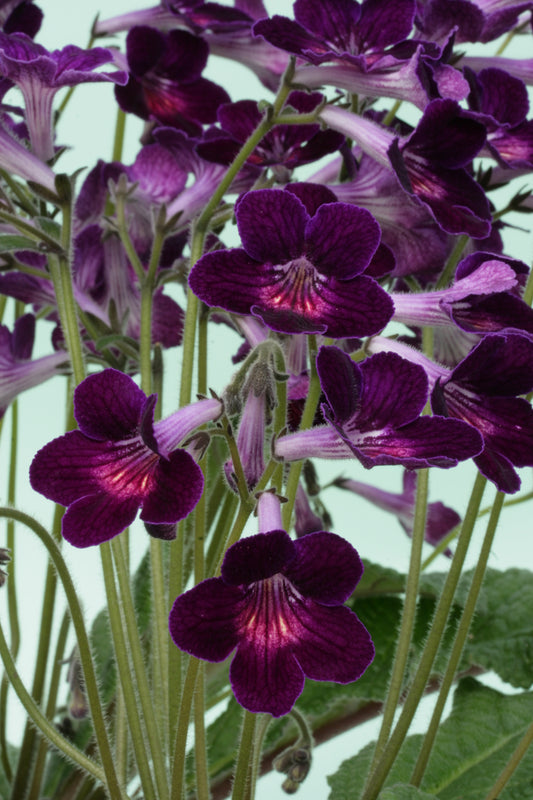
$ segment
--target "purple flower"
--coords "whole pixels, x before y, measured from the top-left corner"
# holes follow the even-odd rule
[[[303,164],[309,163],[337,150],[345,139],[342,135],[334,131],[321,131],[318,123],[308,125],[276,125],[260,142],[248,159],[248,163],[254,165],[258,168],[272,166],[280,181],[286,181],[291,170]],[[244,100],[223,106],[219,109],[218,118],[222,129],[219,134],[199,144],[197,150],[201,156],[218,163],[230,164],[238,152],[242,144],[247,140],[259,123],[262,117],[256,102],[249,100]],[[301,91],[292,91],[289,96],[286,103],[300,113],[311,113],[323,99],[323,95],[317,92],[311,94]]]
[[[479,252],[467,257],[459,264],[453,285],[445,289],[418,293],[391,293],[395,308],[394,319],[410,326],[448,326],[453,322],[467,332],[482,334],[509,329],[521,329],[533,335],[533,311],[513,290],[518,290],[522,279],[527,275],[528,269],[524,263],[504,257],[496,257],[492,254]]]
[[[477,454],[482,450],[482,439],[478,432],[464,422],[439,417],[420,416],[428,398],[428,381],[423,369],[392,353],[381,353],[357,365],[338,347],[321,347],[317,359],[317,368],[326,401],[322,410],[330,424],[282,436],[275,443],[275,455],[291,461],[309,457],[346,458],[356,456],[366,468],[387,464],[402,464],[410,469],[428,466],[450,467]]]
[[[213,82],[201,77],[208,58],[208,47],[203,40],[186,31],[172,30],[167,34],[146,26],[136,26],[130,30],[126,42],[130,79],[126,86],[116,88],[115,93],[121,108],[145,119],[152,117],[164,124],[185,130],[192,134],[201,133],[201,124],[215,122],[218,106],[231,100],[226,91]]]
[[[85,379],[74,391],[74,410],[79,430],[69,432],[49,443],[36,454],[30,468],[30,481],[33,488],[52,500],[68,507],[62,521],[62,533],[65,539],[78,548],[96,545],[112,538],[131,524],[141,507],[141,520],[153,524],[173,523],[187,516],[199,500],[203,487],[203,477],[200,469],[189,453],[176,447],[194,428],[219,415],[222,406],[217,400],[206,400],[184,408],[154,425],[152,417],[157,395],[147,397],[128,376],[113,369],[107,369]]]
[[[3,0],[0,3],[0,25],[3,31],[8,34],[17,32],[24,33],[33,38],[40,29],[43,17],[43,13],[39,7],[35,6],[31,0]]]
[[[26,119],[33,151],[41,160],[48,160],[54,156],[52,113],[52,103],[56,92],[63,87],[76,85],[83,82],[108,81],[120,84],[127,81],[126,73],[118,71],[110,73],[95,71],[98,67],[115,59],[112,51],[102,48],[96,48],[86,51],[73,45],[69,45],[60,50],[50,52],[23,33],[7,34],[0,32],[0,70],[4,76],[17,85],[24,97]]]
[[[230,679],[237,701],[249,711],[269,713],[278,717],[288,713],[303,690],[305,676],[314,680],[347,683],[357,680],[373,660],[374,649],[369,633],[354,613],[344,605],[362,575],[363,569],[359,556],[352,546],[340,536],[322,531],[310,534],[293,542],[285,531],[277,527],[239,541],[228,550],[222,564],[221,577],[207,579],[176,599],[170,614],[169,626],[173,641],[181,649],[199,658],[214,662],[223,661],[236,649],[230,670]]]
[[[515,493],[520,487],[520,479],[513,467],[533,466],[533,411],[529,402],[518,396],[533,390],[533,341],[517,333],[487,334],[453,370],[438,365],[418,351],[404,344],[376,336],[369,344],[369,350],[385,355],[390,351],[401,354],[423,368],[429,380],[432,407],[436,413],[464,420],[482,435],[483,449],[473,458],[480,471],[502,492]]]
[[[240,198],[236,207],[237,226],[243,245],[243,249],[221,250],[206,254],[193,267],[189,280],[193,292],[210,306],[219,306],[233,313],[258,315],[272,330],[288,333],[318,332],[334,338],[368,335],[383,328],[391,316],[392,306],[388,296],[373,279],[360,274],[366,269],[378,247],[380,236],[379,227],[368,211],[346,204],[333,202],[335,196],[324,187],[306,184],[293,184],[286,190],[269,189],[250,192]]]
[[[401,493],[395,493],[383,490],[369,484],[346,478],[340,478],[334,481],[334,485],[351,492],[371,502],[379,508],[396,515],[398,520],[408,536],[412,538],[414,519],[417,476],[416,471],[405,470],[403,478],[403,489]],[[427,509],[424,540],[435,547],[460,523],[462,518],[456,512],[439,501],[428,504]],[[450,556],[452,552],[448,549],[444,554]]]
[[[484,449],[474,460],[480,471],[503,492],[514,493],[520,488],[520,480],[514,467],[533,466],[533,411],[529,402],[517,396],[531,391],[533,387],[533,341],[516,334],[492,334],[485,337],[457,367],[447,376],[440,377],[435,384],[432,394],[432,407],[439,413],[463,419],[479,430],[483,437]]]
[[[348,181],[336,182],[342,165],[340,159],[331,162],[309,179],[318,183],[325,183],[335,194],[339,201],[352,203],[369,210],[380,225],[382,235],[381,244],[390,248],[395,258],[394,277],[419,273],[439,274],[451,250],[451,237],[442,230],[427,207],[405,193],[392,170],[356,149],[353,154],[353,173]]]
[[[514,2],[512,0],[448,0],[424,0],[418,3],[418,12],[417,25],[426,37],[433,39],[446,38],[451,32],[455,34],[457,42],[489,42],[507,32],[517,24],[520,14],[531,9],[531,2]]]
[[[254,34],[262,36],[273,44],[315,64],[338,59],[359,65],[364,64],[366,59],[361,55],[367,53],[369,63],[378,58],[385,48],[408,37],[412,29],[415,7],[414,0],[365,0],[361,5],[354,0],[323,0],[319,3],[314,0],[296,0],[294,7],[295,21],[285,17],[276,15],[272,18],[259,21],[254,27]]]
[[[56,193],[54,171],[39,158],[28,150],[12,131],[6,114],[0,121],[0,168],[8,172],[19,176],[26,180],[44,186],[49,192]]]
[[[35,317],[31,314],[26,314],[16,320],[12,333],[5,325],[0,325],[0,418],[4,414],[9,404],[21,393],[26,390],[42,383],[57,373],[60,366],[68,362],[68,354],[62,350],[35,360],[31,360],[31,354],[34,340],[35,328]]]
[[[491,216],[488,201],[482,189],[468,172],[472,160],[485,143],[486,133],[484,125],[474,119],[472,113],[463,111],[455,101],[437,99],[428,104],[416,128],[409,136],[401,138],[367,118],[358,116],[342,108],[326,106],[319,115],[327,125],[354,139],[361,148],[382,165],[394,170],[404,190],[415,199],[425,204],[443,230],[453,234],[464,233],[474,238],[484,238],[489,234]]]

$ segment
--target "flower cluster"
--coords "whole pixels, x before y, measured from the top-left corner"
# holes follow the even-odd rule
[[[0,417],[19,394],[54,376],[69,376],[76,426],[39,449],[29,468],[30,487],[65,508],[61,529],[64,540],[79,549],[100,545],[122,534],[139,515],[152,540],[153,616],[167,609],[171,641],[183,652],[212,663],[230,661],[229,683],[237,702],[251,713],[290,714],[309,680],[353,684],[370,668],[376,652],[371,634],[349,605],[364,568],[351,542],[334,532],[311,460],[343,459],[353,471],[329,484],[363,497],[395,515],[410,537],[433,548],[461,524],[461,516],[438,499],[429,503],[417,470],[448,470],[468,461],[501,493],[516,494],[521,488],[520,468],[533,467],[533,338],[532,281],[528,264],[508,252],[509,215],[533,209],[521,182],[533,173],[533,120],[529,118],[528,86],[533,84],[531,60],[467,55],[464,43],[487,45],[530,24],[531,3],[454,0],[295,0],[292,17],[268,14],[261,0],[172,0],[95,23],[96,39],[123,32],[122,46],[48,50],[35,41],[42,14],[30,1],[0,3],[0,259],[0,293],[18,312],[13,329],[0,325]],[[82,178],[61,174],[62,141],[56,140],[54,106],[58,90],[91,82],[112,84],[121,124],[130,113],[144,122],[141,144],[132,159],[122,155],[118,134],[113,162],[97,161]],[[238,98],[204,74],[213,54],[231,59],[256,73],[270,99]],[[208,371],[211,342],[227,333],[232,351],[220,386]],[[178,347],[182,384],[173,414],[163,414],[163,372],[176,373]],[[402,466],[403,490],[399,495],[360,478],[364,469],[378,475]],[[35,326],[51,326],[51,354],[31,359]],[[158,650],[157,683],[167,668],[166,623],[153,621]],[[188,723],[187,708],[181,721],[169,719],[171,733]],[[244,528],[252,512],[258,515],[257,533]],[[8,104],[14,88],[24,107]],[[356,530],[358,550],[363,550],[364,531]],[[168,702],[168,687],[154,691]]]

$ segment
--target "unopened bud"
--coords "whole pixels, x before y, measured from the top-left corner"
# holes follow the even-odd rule
[[[70,686],[71,694],[69,706],[69,714],[75,719],[82,719],[86,717],[89,711],[87,699],[85,694],[83,676],[81,664],[77,650],[75,647],[69,660],[69,667],[67,675],[67,680]]]

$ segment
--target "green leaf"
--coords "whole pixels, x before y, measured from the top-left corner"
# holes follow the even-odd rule
[[[533,693],[506,695],[484,686],[473,678],[466,678],[460,682],[455,693],[452,712],[440,727],[421,789],[442,800],[478,800],[488,793],[533,719]],[[331,789],[329,800],[359,800],[374,745],[369,745],[342,764],[336,774],[327,778]],[[393,789],[398,783],[408,785],[424,736],[416,735],[406,740],[388,777],[379,800],[386,800],[385,788]],[[529,750],[498,800],[530,800],[533,795],[533,751]]]
[[[424,792],[415,787],[404,784],[397,784],[383,790],[379,795],[378,800],[438,800],[435,795]]]
[[[106,704],[110,702],[114,695],[116,688],[116,665],[114,655],[113,646],[107,611],[104,608],[96,617],[92,626],[90,635],[91,647],[95,657],[95,664],[97,677],[101,693],[102,701]]]
[[[151,624],[152,603],[151,590],[151,574],[150,551],[151,550],[147,549],[134,575],[132,589],[133,601],[136,613],[138,628],[142,637],[149,631]]]
[[[504,572],[489,569],[486,575],[476,615],[465,651],[465,658],[470,663],[481,665],[488,670],[492,669],[505,681],[515,687],[528,688],[533,684],[533,616],[531,612],[533,605],[533,574],[527,570],[510,569]]]
[[[28,238],[22,235],[12,234],[0,234],[0,253],[12,252],[26,250],[41,252],[43,251],[42,243],[37,242],[33,239]]]

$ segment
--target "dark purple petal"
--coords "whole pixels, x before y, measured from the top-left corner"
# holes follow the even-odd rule
[[[202,471],[191,456],[185,450],[179,449],[171,453],[168,460],[161,458],[153,474],[151,487],[143,499],[141,519],[151,523],[175,523],[187,516],[195,507],[201,496],[204,483]]]
[[[193,82],[180,84],[174,83],[166,83],[162,86],[148,87],[144,85],[144,99],[146,106],[151,114],[164,124],[190,130],[190,120],[202,123],[211,123],[215,121],[218,107],[223,103],[227,102],[229,98],[225,90],[216,84],[204,78],[200,78]]]
[[[165,46],[165,39],[163,34],[154,28],[146,26],[136,26],[129,31],[126,41],[126,53],[130,70],[136,76],[140,77],[150,70],[154,68],[160,58]]]
[[[247,193],[239,199],[236,209],[237,225],[243,246],[248,255],[258,261],[273,264],[282,264],[303,255],[305,227],[310,218],[303,205],[294,194],[274,189],[264,189]]]
[[[296,550],[296,558],[282,572],[303,595],[325,605],[339,605],[345,602],[351,594],[362,576],[363,566],[356,550],[343,538],[333,533],[319,531],[307,535],[293,543]]]
[[[346,353],[335,347],[322,347],[318,350],[316,365],[322,390],[326,396],[329,405],[333,411],[335,418],[341,423],[345,422],[356,414],[359,408],[362,379],[360,367],[353,362]]]
[[[337,203],[337,197],[331,189],[321,184],[317,184],[306,182],[300,183],[292,183],[287,185],[284,190],[293,194],[303,203],[310,217],[314,216],[319,207],[325,203]]]
[[[258,301],[263,287],[268,287],[271,282],[270,271],[264,269],[260,263],[253,259],[242,249],[216,251],[204,255],[192,268],[189,278],[189,284],[193,292],[209,306],[217,306],[241,314],[249,314],[251,306]]]
[[[160,291],[155,291],[153,298],[152,337],[152,344],[159,343],[162,347],[167,348],[178,346],[182,340],[184,317],[184,312],[174,300]]]
[[[487,447],[483,453],[474,458],[474,462],[482,474],[494,483],[499,491],[509,494],[514,494],[520,489],[521,483],[520,479],[510,460],[503,455]]]
[[[35,334],[35,316],[32,314],[25,314],[16,320],[13,331],[11,343],[11,349],[12,355],[15,360],[27,360],[31,358]]]
[[[278,573],[296,557],[295,545],[285,531],[279,530],[259,534],[242,539],[230,548],[226,553],[221,569],[221,574],[224,581],[229,584],[236,585],[248,584],[268,578]]]
[[[281,49],[300,56],[314,63],[319,63],[332,57],[330,48],[322,44],[301,25],[285,16],[274,15],[269,19],[264,19],[257,22],[252,29],[255,36],[262,36],[271,44]]]
[[[129,31],[126,42],[126,47],[128,62],[131,72],[138,78],[153,70],[164,75],[167,79],[175,81],[195,81],[200,75],[206,64],[209,50],[204,40],[186,31],[175,30],[166,35],[148,26],[136,26]]]
[[[91,438],[99,440],[108,439],[118,441],[137,435],[142,411],[147,397],[126,374],[113,369],[107,369],[86,378],[76,389],[74,395],[74,413],[81,432]]]
[[[512,126],[516,126],[526,118],[529,108],[527,89],[523,81],[502,70],[494,68],[489,68],[480,71],[476,76],[480,89],[479,101],[476,106],[472,106],[473,110],[492,116],[498,123]]]
[[[390,427],[399,427],[411,422],[419,416],[423,409],[428,397],[428,382],[424,369],[394,353],[378,353],[363,362],[360,366],[363,381],[360,402],[361,407],[357,415],[356,428],[361,431],[374,430]]]
[[[318,271],[325,275],[333,275],[339,280],[347,280],[364,271],[369,264],[379,244],[381,234],[378,223],[366,209],[343,203],[333,203],[325,205],[321,205],[307,225],[305,234],[306,240],[305,248],[307,257],[312,261]]]
[[[529,338],[515,334],[487,335],[452,372],[451,381],[477,393],[489,396],[500,396],[507,397],[529,392],[533,387],[533,343]]]
[[[114,496],[101,493],[82,497],[69,506],[62,519],[62,537],[75,547],[82,548],[97,545],[109,540],[120,533],[134,521],[139,507],[138,498],[125,498],[121,500]]]
[[[415,0],[364,0],[361,7],[361,16],[357,25],[356,34],[360,50],[379,50],[407,39],[411,31],[414,19],[415,9]]]
[[[345,441],[351,446],[354,452],[366,468],[388,464],[401,464],[410,469],[414,469],[427,466],[438,466],[442,468],[449,468],[456,465],[458,461],[466,460],[480,453],[483,447],[483,441],[478,431],[460,420],[435,417],[422,417],[398,429],[390,431],[381,431],[371,436],[364,433],[352,440],[345,437]]]
[[[176,599],[171,610],[169,620],[169,630],[174,643],[182,650],[199,658],[214,662],[224,661],[237,645],[239,640],[236,622],[243,602],[243,591],[235,586],[229,586],[220,578],[212,578],[204,581]]]
[[[41,9],[36,6],[31,2],[21,2],[11,12],[3,24],[3,29],[6,34],[17,33],[24,33],[33,38],[40,29],[43,17],[43,13]]]
[[[243,100],[234,103],[222,105],[218,111],[218,119],[222,128],[229,133],[240,142],[245,142],[260,121],[262,116],[258,108],[257,102],[250,100]]]
[[[372,335],[382,330],[393,315],[393,306],[391,298],[374,280],[363,275],[347,281],[339,281],[334,278],[325,280],[312,273],[295,279],[280,270],[272,274],[268,287],[261,292],[260,302],[250,308],[252,313],[262,318],[268,326],[275,330],[286,333],[319,332],[335,339]]]
[[[236,699],[246,709],[255,713],[269,713],[275,717],[283,716],[289,712],[304,688],[304,674],[289,648],[280,647],[276,641],[261,642],[244,640],[240,642],[230,668],[230,679]]]
[[[296,613],[300,624],[305,631],[305,639],[302,635],[299,640],[293,647],[294,656],[302,668],[305,675],[314,680],[325,680],[344,684],[357,680],[363,674],[374,658],[375,650],[370,634],[354,613],[348,607],[327,607],[308,601],[299,607]]]
[[[93,466],[103,458],[113,461],[116,454],[116,448],[108,443],[91,440],[78,431],[71,431],[45,445],[35,456],[30,467],[30,483],[33,489],[39,492],[49,499],[66,506],[84,495],[94,495],[101,486]]]
[[[476,333],[485,333],[496,332],[511,328],[533,334],[533,309],[518,297],[507,293],[499,293],[489,297],[470,297],[450,305],[450,314],[455,323],[465,331]]]
[[[354,34],[361,12],[361,7],[353,0],[323,0],[318,4],[312,0],[297,0],[294,4],[294,15],[299,24],[314,34],[319,40],[334,44],[338,51],[352,52]]]
[[[430,161],[433,165],[446,169],[455,169],[467,166],[483,146],[486,138],[485,126],[470,116],[454,101],[446,99],[431,101],[426,108],[422,118],[403,148],[416,157]]]

